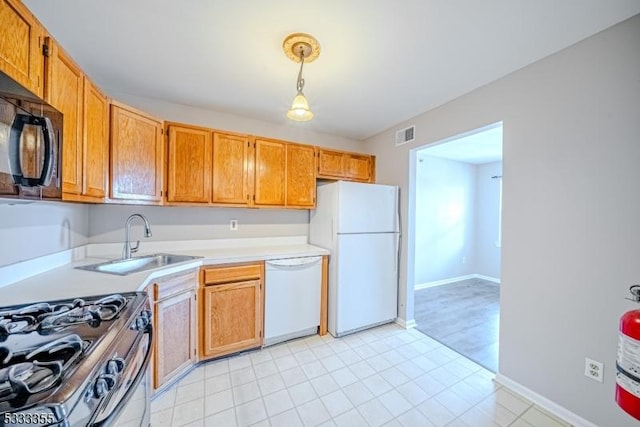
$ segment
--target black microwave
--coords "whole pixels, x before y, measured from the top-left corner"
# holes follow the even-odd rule
[[[62,114],[52,107],[35,97],[15,92],[9,93],[0,90],[0,197],[14,197],[36,199],[61,199],[61,166]],[[10,78],[0,73],[0,80]]]

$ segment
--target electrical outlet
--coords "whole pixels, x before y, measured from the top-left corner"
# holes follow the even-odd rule
[[[589,358],[585,358],[585,370],[584,374],[589,378],[602,383],[603,381],[603,371],[604,367],[602,362],[595,361]]]
[[[233,231],[237,231],[238,229],[238,220],[234,219],[230,220],[230,230]]]

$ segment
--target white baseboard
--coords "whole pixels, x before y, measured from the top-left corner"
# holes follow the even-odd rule
[[[488,281],[499,284],[501,282],[499,278],[495,278],[488,276],[477,274],[475,274],[474,277],[480,279]]]
[[[482,275],[478,274],[471,274],[467,275],[461,276],[419,284],[415,284],[414,290],[426,289],[431,287],[443,285],[460,281],[465,280],[477,278],[489,281],[500,284],[500,279]]]
[[[415,328],[417,325],[416,321],[413,319],[407,321],[404,319],[400,318],[396,318],[395,323],[402,327],[402,328],[407,329]]]
[[[568,422],[575,427],[599,427],[565,408],[520,384],[497,372],[494,379],[496,382],[510,389],[551,413]]]

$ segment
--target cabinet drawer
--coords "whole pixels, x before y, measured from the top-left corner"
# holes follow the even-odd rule
[[[216,268],[204,268],[204,285],[208,285],[257,279],[262,278],[263,263],[254,263],[252,264],[245,264],[228,266]]]
[[[197,278],[197,271],[191,271],[187,273],[182,272],[162,278],[153,284],[154,299],[156,302],[178,294],[185,291],[196,289],[198,281]]]

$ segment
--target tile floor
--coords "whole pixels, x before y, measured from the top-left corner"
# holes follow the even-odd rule
[[[492,373],[414,329],[405,330],[393,323],[340,338],[312,336],[200,365],[169,389],[155,397],[151,405],[151,423],[152,427],[171,426],[213,426],[217,427],[254,426],[292,427],[297,426],[391,426],[420,427],[442,426],[463,427],[507,426],[520,427],[560,427],[569,425],[493,381]]]

